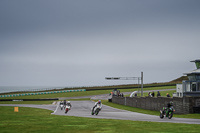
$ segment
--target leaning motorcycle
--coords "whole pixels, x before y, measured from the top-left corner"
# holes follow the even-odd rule
[[[98,114],[101,109],[100,105],[98,105],[93,109],[92,107],[92,109],[91,115],[95,115],[94,114],[98,115]]]
[[[64,107],[63,103],[60,103],[60,105],[61,111]]]
[[[65,113],[66,113],[72,108],[70,106],[66,105],[65,108]]]
[[[174,111],[175,113],[175,110],[172,105],[168,110],[167,107],[163,107],[163,110],[160,110],[160,117],[161,119],[165,117],[168,117],[170,120],[173,116]]]

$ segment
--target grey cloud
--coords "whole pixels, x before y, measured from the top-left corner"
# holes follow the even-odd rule
[[[198,58],[199,48],[200,48],[199,41],[200,29],[199,25],[200,21],[199,1],[185,1],[181,0],[173,1],[161,1],[157,0],[151,1],[146,0],[106,1],[81,1],[83,0],[75,1],[28,1],[20,0],[18,1],[0,1],[0,14],[1,18],[0,25],[0,85],[72,85],[101,85],[112,84],[137,83],[137,81],[105,81],[104,77],[109,76],[140,76],[140,72],[144,70],[145,79],[145,83],[169,81],[180,76],[186,71],[193,69],[195,67],[188,61]]]

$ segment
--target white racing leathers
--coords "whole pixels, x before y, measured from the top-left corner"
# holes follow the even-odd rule
[[[90,114],[94,115],[94,114],[98,115],[99,112],[102,108],[102,104],[100,104],[97,102],[96,102],[94,107],[92,109],[92,113]]]

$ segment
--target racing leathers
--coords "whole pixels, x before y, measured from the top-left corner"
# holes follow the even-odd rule
[[[66,106],[70,106],[70,109],[72,107],[71,103],[67,103]]]
[[[97,101],[99,102],[96,102],[94,107],[93,106],[93,110],[94,112],[94,108],[97,107],[97,105],[99,105],[101,110],[102,106],[101,102]]]

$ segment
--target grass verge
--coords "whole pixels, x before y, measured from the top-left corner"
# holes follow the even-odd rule
[[[36,133],[93,133],[98,133],[102,132],[111,133],[119,133],[123,132],[130,133],[135,132],[133,133],[160,132],[164,133],[171,132],[175,133],[190,132],[200,132],[200,125],[190,124],[169,123],[149,122],[138,121],[122,120],[101,119],[89,118],[76,117],[68,116],[64,116],[50,115],[51,111],[42,109],[30,108],[20,107],[18,112],[14,112],[14,107],[0,107],[0,119],[1,117],[0,126],[0,130],[2,133],[6,132],[7,133],[12,133],[16,132],[25,133],[29,132]]]

